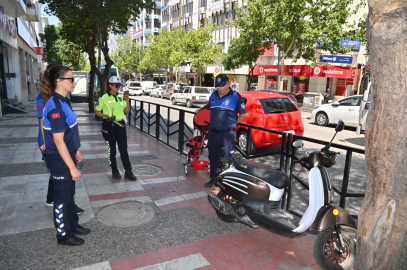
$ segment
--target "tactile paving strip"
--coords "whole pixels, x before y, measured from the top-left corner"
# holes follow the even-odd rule
[[[102,209],[97,213],[97,217],[98,221],[104,224],[109,226],[122,227],[126,227],[137,226],[151,220],[154,215],[154,210],[150,207],[140,203],[132,202],[123,202],[110,205]]]
[[[136,165],[132,166],[133,175],[139,176],[156,175],[161,173],[162,171],[162,169],[158,167],[150,165]]]

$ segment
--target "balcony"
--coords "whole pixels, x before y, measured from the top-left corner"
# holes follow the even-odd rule
[[[37,3],[32,3],[32,1],[27,1],[26,16],[29,21],[38,22],[40,21],[40,13],[39,4]]]

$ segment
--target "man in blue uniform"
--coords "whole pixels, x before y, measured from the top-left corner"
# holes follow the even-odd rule
[[[241,96],[230,88],[230,82],[228,76],[221,74],[215,78],[215,87],[218,89],[212,93],[210,97],[209,102],[205,107],[211,110],[208,139],[208,147],[210,166],[210,181],[203,186],[206,188],[212,186],[214,180],[213,178],[219,165],[220,157],[225,157],[230,159],[234,158],[236,139],[236,130],[237,124],[247,117],[245,105]]]

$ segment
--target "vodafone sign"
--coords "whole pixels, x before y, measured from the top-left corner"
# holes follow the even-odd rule
[[[285,75],[298,76],[330,77],[343,78],[354,78],[356,74],[356,69],[354,68],[343,67],[323,66],[318,66],[311,68],[305,65],[284,65],[284,71]],[[257,65],[254,69],[254,75],[277,75],[277,65]]]

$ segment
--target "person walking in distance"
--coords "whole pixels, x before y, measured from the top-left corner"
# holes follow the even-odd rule
[[[75,235],[85,235],[90,233],[91,229],[80,226],[78,222],[79,220],[74,199],[75,191],[75,182],[80,181],[82,177],[81,173],[76,167],[76,163],[82,162],[83,156],[79,150],[80,146],[80,142],[78,124],[78,117],[73,111],[67,94],[73,92],[75,85],[73,74],[70,68],[65,66],[57,65],[49,70],[47,78],[50,87],[42,87],[42,93],[43,101],[45,105],[43,112],[43,123],[45,142],[45,159],[47,166],[50,171],[54,192],[54,224],[57,231],[57,244],[61,245],[76,246],[84,244],[84,239],[78,237]]]
[[[112,169],[112,177],[116,179],[122,179],[118,169],[116,159],[116,142],[119,149],[120,155],[125,172],[124,178],[133,181],[137,180],[136,176],[133,174],[127,150],[127,136],[125,124],[125,114],[130,113],[130,105],[128,93],[123,96],[122,94],[118,94],[121,84],[120,79],[113,75],[108,81],[106,88],[106,93],[99,99],[98,104],[95,109],[95,115],[99,117],[103,117],[102,130],[102,134],[108,146],[108,154],[109,164]]]
[[[27,82],[28,93],[30,94],[31,93],[30,88],[31,79],[28,72],[26,72]]]
[[[238,92],[234,91],[230,88],[230,82],[228,77],[223,74],[219,74],[215,79],[215,87],[218,89],[212,93],[208,103],[205,107],[210,110],[210,120],[208,138],[208,147],[210,166],[210,181],[204,185],[205,188],[212,187],[214,179],[215,173],[219,165],[220,157],[225,157],[230,159],[234,158],[236,139],[236,128],[238,123],[245,119],[247,115],[244,101]]]

